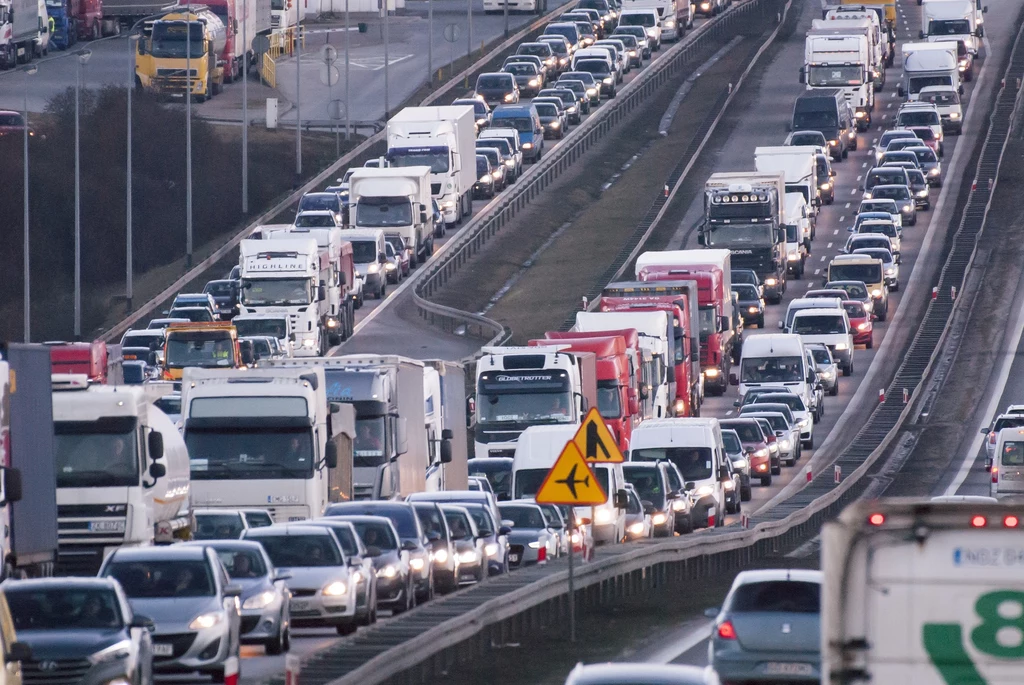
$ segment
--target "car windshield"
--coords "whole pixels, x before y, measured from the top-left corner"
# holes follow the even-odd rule
[[[937,125],[940,123],[939,116],[936,111],[923,110],[925,111],[904,111],[898,115],[897,125],[902,126],[913,126],[911,125],[926,126]]]
[[[759,442],[763,440],[763,436],[760,429],[754,421],[734,421],[727,424],[723,424],[723,428],[725,427],[736,432],[739,436],[741,441],[750,443],[753,442]]]
[[[834,363],[827,348],[811,348],[812,355],[816,364],[823,365],[830,365]]]
[[[128,597],[133,599],[156,598],[201,597],[215,596],[216,588],[210,566],[204,559],[157,559],[155,560],[115,561],[106,566],[105,575],[117,579]]]
[[[299,228],[332,228],[337,225],[334,218],[331,214],[301,214],[295,218],[294,225]]]
[[[245,528],[240,515],[235,513],[200,513],[194,515],[196,526],[193,535],[193,539],[200,540],[229,539],[238,539]]]
[[[738,434],[730,430],[723,430],[722,435],[723,446],[724,446],[727,453],[734,454],[742,451],[742,444],[738,435]]]
[[[930,103],[940,106],[951,106],[960,104],[959,97],[956,91],[951,90],[947,91],[937,91],[924,93],[920,93],[918,101]]]
[[[253,278],[241,280],[241,304],[256,306],[267,305],[304,305],[310,303],[310,295],[309,280],[305,278],[274,278],[270,279]]]
[[[334,193],[312,193],[304,195],[300,200],[298,210],[299,212],[324,210],[331,211],[337,211],[340,207],[340,201],[338,195]],[[324,224],[329,226],[332,224]]]
[[[657,24],[653,14],[640,13],[638,14],[624,14],[620,16],[619,21],[620,25],[627,26],[634,26],[653,27]]]
[[[477,85],[477,89],[512,89],[513,84],[510,76],[498,75],[482,75],[478,78]]]
[[[306,478],[313,472],[314,451],[310,427],[285,427],[242,425],[203,425],[191,426],[192,420],[186,422],[185,441],[189,455],[192,480],[241,480],[286,478],[291,479]],[[198,399],[192,402],[194,414]],[[304,399],[296,398],[304,404]]]
[[[858,248],[856,251],[857,254],[863,254],[881,260],[885,264],[890,264],[894,261],[892,255],[888,250],[880,248]]]
[[[214,545],[217,554],[231,579],[250,579],[263,577],[268,573],[263,557],[258,551],[250,549],[228,548],[218,548]]]
[[[213,282],[209,282],[204,288],[204,292],[213,295],[214,297],[221,296],[228,296],[233,295],[237,284],[233,281],[215,281]]]
[[[900,200],[910,200],[910,190],[905,186],[889,186],[887,187],[877,187],[873,189],[872,194],[874,197],[887,199]]]
[[[558,109],[554,104],[542,103],[534,105],[537,110],[539,115],[543,117],[558,117]]]
[[[679,469],[685,481],[703,480],[711,477],[713,470],[711,449],[702,447],[665,447],[661,448],[643,448],[631,450],[631,461],[651,461],[668,460],[675,464]]]
[[[891,239],[899,238],[899,234],[894,224],[889,222],[884,223],[871,221],[867,221],[858,226],[858,230],[860,234],[874,234],[885,235]]]
[[[658,466],[626,465],[623,470],[626,481],[634,486],[641,499],[653,503],[656,507],[664,504],[666,493]]]
[[[844,321],[841,317],[833,315],[806,315],[796,317],[792,325],[792,333],[800,335],[833,335],[846,333]]]
[[[803,368],[801,356],[780,356],[779,357],[743,358],[741,364],[741,383],[765,383],[798,382],[803,380]]]
[[[474,536],[472,527],[469,517],[460,511],[445,507],[444,516],[449,528],[452,540],[472,540]]]
[[[1011,416],[1009,417],[1000,417],[996,419],[992,430],[997,432],[1008,427],[1019,427],[1024,426],[1024,416]]]
[[[57,587],[37,588],[21,588],[16,584],[5,587],[3,591],[10,609],[16,631],[32,631],[105,630],[122,628],[123,622],[117,596],[113,590],[106,588]]]
[[[852,319],[857,319],[866,318],[867,315],[864,304],[860,302],[844,302],[843,305],[848,317]]]
[[[780,580],[744,584],[737,587],[730,600],[726,609],[729,613],[787,613],[816,614],[820,613],[820,601],[821,589],[820,584],[806,581]]]
[[[475,524],[480,535],[490,536],[495,534],[495,528],[493,523],[493,519],[488,510],[481,505],[474,505],[463,503],[462,505],[469,513]]]
[[[277,535],[262,535],[253,539],[262,545],[276,568],[296,567],[320,567],[340,565],[343,561],[337,545],[330,535],[283,534]]]
[[[510,116],[499,113],[494,116],[493,125],[513,128],[522,133],[528,133],[532,134],[534,131],[534,121],[528,116]]]
[[[382,550],[397,550],[399,545],[392,526],[382,522],[359,520],[352,520],[351,522],[366,547],[376,547]]]
[[[907,172],[910,178],[911,184],[919,186],[927,184],[925,178],[922,171],[915,169],[908,169]]]
[[[510,144],[506,139],[494,137],[492,138],[482,138],[478,140],[478,147],[486,147],[498,149],[504,157],[509,158],[512,154],[512,150]]]
[[[425,534],[429,538],[436,534],[440,539],[446,539],[446,527],[440,511],[434,503],[418,503],[413,506],[416,515]]]
[[[882,279],[882,266],[880,263],[854,264],[833,262],[829,267],[828,273],[829,277],[837,280],[856,280],[866,283],[879,283]],[[851,297],[855,297],[851,292]]]
[[[747,301],[759,299],[760,295],[756,287],[748,284],[732,284],[732,291],[739,295],[740,300]]]
[[[804,134],[794,134],[790,140],[790,145],[795,146],[820,146],[825,142],[823,136],[820,134],[813,134],[808,133]]]
[[[800,397],[794,394],[786,392],[787,393],[764,393],[760,394],[754,398],[753,404],[783,404],[789,407],[791,411],[804,411],[806,410]]]
[[[755,410],[748,410],[742,413],[752,415],[754,415],[768,421],[771,427],[774,431],[783,432],[788,431],[791,427],[789,422],[784,415],[774,413],[761,415]]]
[[[123,347],[145,347],[154,350],[162,349],[165,340],[163,332],[153,332],[146,330],[142,331],[131,331],[125,334],[121,343]]]
[[[536,66],[532,64],[521,62],[514,62],[504,66],[504,71],[519,76],[532,76],[537,74]]]
[[[534,506],[512,505],[499,505],[499,511],[502,519],[512,521],[514,529],[542,529],[546,527],[546,523],[539,507]]]
[[[898,213],[898,209],[893,201],[872,201],[863,201],[860,206],[859,213],[880,212],[878,213],[896,214]]]
[[[240,337],[263,336],[269,336],[281,339],[287,337],[287,320],[283,318],[255,318],[251,319],[241,318],[237,318],[232,321]]]
[[[267,511],[246,511],[243,514],[249,527],[252,528],[267,527],[273,524],[273,521]]]

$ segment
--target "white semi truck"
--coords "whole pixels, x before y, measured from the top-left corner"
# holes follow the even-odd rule
[[[975,0],[924,0],[921,4],[921,27],[920,38],[931,42],[954,41],[963,41],[968,51],[973,55],[977,56],[984,32],[982,25],[982,15],[987,9],[978,6]]]
[[[292,332],[295,336],[294,354],[298,356],[321,356],[327,352],[328,338],[325,324],[329,310],[328,291],[321,275],[330,268],[326,255],[321,255],[315,238],[277,238],[269,240],[243,240],[240,245],[240,314],[287,314],[291,321]]]
[[[461,363],[439,360],[425,361],[424,378],[425,427],[429,453],[429,464],[426,474],[426,490],[462,490],[468,488],[468,468],[467,413],[465,368]]]
[[[56,478],[58,514],[58,574],[96,574],[106,554],[118,547],[169,543],[190,537],[191,520],[189,456],[184,442],[173,422],[152,403],[167,391],[162,387],[91,385],[85,375],[54,374],[52,378],[57,461]]]
[[[846,509],[837,520],[825,524],[822,534],[822,684],[845,685],[852,683],[903,683],[917,685],[1007,685],[1020,682],[1024,666],[1024,574],[1020,573],[1024,558],[1021,529],[1024,524],[1024,508],[1018,503],[997,503],[966,497],[961,502],[897,499],[857,502]]]
[[[472,195],[476,177],[475,147],[476,129],[474,109],[469,105],[444,106],[407,107],[396,114],[387,124],[387,160],[390,167],[406,168],[426,166],[430,168],[431,196],[436,200],[443,215],[445,224],[451,226],[459,223],[472,212]]]
[[[430,167],[424,166],[409,167],[357,168],[349,179],[350,220],[353,228],[372,228],[401,234],[410,250],[410,264],[414,267],[428,259],[433,253],[434,238],[432,217]]]
[[[872,29],[866,19],[853,21],[814,20],[805,40],[804,65],[800,72],[801,82],[806,83],[807,90],[840,88],[847,102],[854,108],[857,130],[863,132],[869,128],[874,107],[874,76],[880,71],[867,34]]]
[[[328,403],[323,370],[317,367],[262,366],[249,370],[186,369],[182,384],[183,431],[191,465],[192,503],[197,507],[257,507],[267,510],[276,522],[301,521],[321,516],[329,502],[351,498],[351,456],[345,449],[354,433],[352,412],[340,404]]]

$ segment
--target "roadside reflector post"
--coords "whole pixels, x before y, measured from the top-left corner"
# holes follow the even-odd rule
[[[707,527],[711,528],[715,527],[715,523],[717,515],[715,507],[708,507],[707,514]]]
[[[812,471],[809,467],[806,473],[806,482],[808,483],[812,482],[813,478]]]
[[[938,286],[936,286],[932,288],[932,298],[933,300],[937,299],[938,293]]]
[[[884,388],[880,388],[878,394],[879,401],[880,403],[884,403],[886,399],[885,393],[885,389]]]
[[[748,515],[744,513],[745,514],[741,514],[740,524],[743,529],[748,529],[750,526],[750,520]]]
[[[578,530],[575,523],[576,519],[575,509],[570,508],[569,547],[568,572],[569,624],[570,642],[574,644],[576,636],[575,613],[574,561],[574,550],[575,544],[573,540],[574,532]],[[585,555],[584,538],[584,534],[581,529],[579,536],[581,544],[581,550]]]
[[[585,311],[588,309],[589,301],[587,297],[583,295],[582,300],[582,310]]]
[[[838,485],[841,481],[841,465],[834,465],[834,483]]]
[[[909,402],[909,391],[907,388],[903,388],[902,393],[903,399],[903,403],[906,404]]]
[[[285,662],[286,669],[285,672],[285,685],[298,685],[299,676],[301,667],[301,662],[299,656],[292,654],[287,654]]]
[[[972,180],[971,189],[972,192],[976,190],[977,188],[977,179],[973,179],[975,180]]]
[[[669,185],[665,183],[664,190],[664,197],[668,198],[670,192]]]
[[[225,660],[224,669],[224,685],[238,685],[239,675],[239,661],[238,657],[232,656]],[[298,657],[295,657],[296,665],[296,669],[298,669]]]
[[[955,285],[951,287],[951,300],[955,300],[957,295],[957,289]]]

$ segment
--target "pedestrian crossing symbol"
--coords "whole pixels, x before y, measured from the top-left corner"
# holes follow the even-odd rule
[[[575,442],[571,441],[566,444],[555,463],[546,476],[535,498],[538,503],[575,506],[596,506],[607,502],[607,497]]]

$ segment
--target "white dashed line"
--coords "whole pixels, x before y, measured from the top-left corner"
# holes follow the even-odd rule
[[[826,260],[826,256],[822,255],[820,261],[824,262]]]
[[[851,189],[851,195],[856,195],[858,191],[855,187],[854,189]]]
[[[728,411],[727,411],[725,415],[728,416],[732,415],[734,411],[730,410]]]
[[[851,203],[847,202],[849,203],[846,203],[845,208],[848,209],[851,207]]]
[[[863,181],[862,180],[862,175],[858,175],[856,180],[859,182]]]
[[[868,164],[867,162],[863,162],[862,164],[862,168],[866,168]]]
[[[876,145],[878,141],[878,138],[873,138],[872,143],[872,145]]]
[[[838,235],[839,233],[839,229],[834,229],[833,235]]]
[[[841,223],[844,221],[845,217],[845,215],[841,215],[839,218],[839,222]]]
[[[820,269],[815,269],[814,272],[815,275],[818,275],[820,273]],[[810,284],[809,284],[807,285],[812,285]]]
[[[827,249],[831,249],[833,245],[833,243],[832,242],[828,242],[826,246]]]
[[[886,104],[887,108],[891,108],[893,103],[891,102],[890,102]]]

